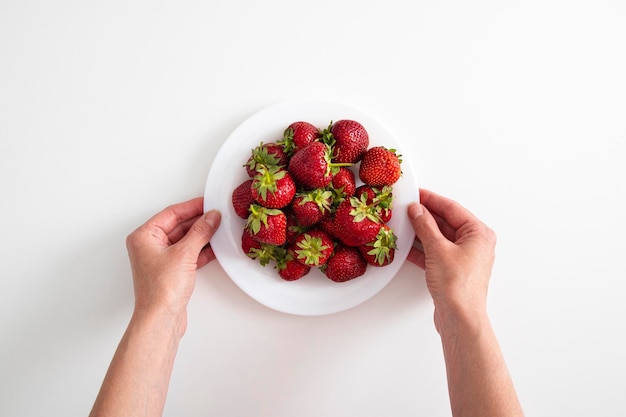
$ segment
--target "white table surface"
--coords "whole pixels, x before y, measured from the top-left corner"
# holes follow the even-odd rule
[[[617,1],[417,1],[291,1],[27,1],[0,1],[0,416],[87,415],[132,310],[132,287],[124,239],[129,232],[166,205],[200,195],[216,152],[233,129],[253,113],[273,103],[299,96],[314,96],[353,103],[371,112],[403,141],[421,185],[458,200],[496,230],[499,239],[489,301],[490,313],[527,416],[622,416],[626,368],[626,266],[624,262],[626,197],[626,5]],[[165,416],[449,416],[444,363],[421,270],[408,263],[382,292],[353,309],[327,316],[303,317],[276,312],[257,303],[235,285],[216,262],[201,270],[190,306],[188,331],[182,342],[172,378]]]

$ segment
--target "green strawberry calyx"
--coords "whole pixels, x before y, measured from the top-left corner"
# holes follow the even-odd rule
[[[307,202],[311,202],[315,203],[320,210],[323,215],[327,211],[331,211],[331,204],[333,200],[333,191],[319,188],[308,192],[301,194],[302,198],[299,204],[302,205],[306,204]]]
[[[295,260],[294,255],[293,257],[292,252],[284,248],[277,247],[277,255],[275,258],[276,263],[274,267],[280,271],[287,268],[289,262]]]
[[[270,261],[276,261],[277,253],[280,248],[276,246],[262,243],[260,248],[251,248],[246,255],[252,259],[258,260],[262,266],[266,266]]]
[[[282,139],[278,140],[277,143],[283,147],[283,150],[286,154],[291,155],[295,152],[296,146],[294,139],[294,129],[291,127],[289,127],[284,130]]]
[[[251,232],[256,235],[261,229],[261,225],[268,226],[268,220],[270,216],[278,215],[282,213],[282,211],[278,209],[270,209],[257,204],[251,204],[250,209],[250,214],[248,217],[246,227],[248,227]]]
[[[322,141],[326,146],[324,154],[324,160],[326,167],[325,177],[328,177],[330,175],[334,175],[338,173],[341,167],[349,167],[353,165],[352,163],[346,163],[332,162],[334,155],[334,138],[331,144]],[[328,134],[332,135],[331,133]]]
[[[252,149],[251,153],[251,157],[248,161],[244,166],[249,168],[254,171],[259,169],[260,166],[269,167],[279,166],[280,158],[276,156],[276,154],[269,152],[267,147],[263,145],[263,142],[260,142],[260,145]]]
[[[376,211],[380,216],[384,211],[387,215],[389,210],[393,208],[393,186],[384,186],[380,189],[373,187],[371,188],[374,190],[375,196],[371,204],[376,207]]]
[[[380,217],[377,212],[376,204],[367,204],[367,197],[365,193],[359,198],[355,197],[350,197],[350,204],[352,207],[350,214],[353,218],[353,222],[360,222],[366,219],[368,219],[376,223],[380,223],[381,221]]]
[[[331,148],[333,148],[336,143],[336,141],[332,132],[331,131],[333,125],[333,121],[331,120],[327,128],[321,130],[320,141],[324,143],[330,147]]]
[[[396,244],[397,238],[393,231],[391,228],[381,227],[374,241],[365,245],[372,248],[366,254],[373,256],[377,264],[382,265],[391,260],[391,251],[396,249]]]
[[[346,199],[346,194],[345,196],[344,190],[345,186],[337,187],[336,187],[331,183],[328,187],[328,191],[332,192],[331,193],[331,211],[334,211],[339,205],[342,202]]]
[[[299,260],[303,260],[306,265],[320,265],[321,260],[324,256],[323,252],[331,247],[325,245],[320,237],[315,237],[305,232],[303,239],[299,240],[296,244],[297,249],[295,251]]]
[[[254,186],[257,190],[262,200],[266,201],[268,190],[273,194],[278,190],[277,182],[285,177],[287,171],[278,166],[269,167],[264,165],[260,165],[257,169],[258,174],[254,177]]]

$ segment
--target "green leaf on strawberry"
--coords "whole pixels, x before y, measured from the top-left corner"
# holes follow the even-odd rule
[[[396,244],[397,238],[392,229],[385,225],[383,225],[380,229],[374,241],[366,244],[359,247],[360,252],[369,264],[377,266],[383,266],[392,262],[394,257],[395,249],[397,248]]]
[[[295,246],[295,252],[299,261],[308,266],[320,266],[326,263],[333,251],[334,247],[331,236],[319,229],[314,229],[301,235],[296,239]]]
[[[264,165],[260,165],[257,169],[258,172],[254,179],[253,187],[256,188],[257,192],[261,197],[262,201],[267,199],[267,192],[275,193],[277,190],[277,181],[285,177],[287,171],[279,169],[281,167],[268,167]]]

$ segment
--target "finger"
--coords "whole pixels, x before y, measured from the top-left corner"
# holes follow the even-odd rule
[[[425,256],[424,252],[415,247],[412,247],[407,257],[407,260],[412,263],[423,269],[425,268]]]
[[[207,245],[219,226],[221,219],[220,213],[215,210],[211,210],[203,216],[195,221],[188,231],[186,235],[177,242],[177,245],[180,245],[191,251],[199,256],[203,248]]]
[[[203,214],[203,197],[199,197],[188,201],[172,205],[153,216],[146,224],[159,228],[168,236],[178,225]]]
[[[431,211],[431,214],[435,220],[440,230],[445,237],[449,240],[453,242],[455,241],[456,237],[456,230],[451,227],[441,216],[434,214]]]
[[[215,255],[210,245],[206,245],[201,251],[198,257],[197,267],[200,268],[204,266],[209,263],[215,259],[216,259]]]
[[[455,201],[437,194],[431,191],[423,189],[420,189],[420,200],[421,204],[428,208],[429,211],[445,220],[455,231],[466,223],[476,221],[475,216],[461,205]]]
[[[407,210],[408,216],[411,222],[417,237],[421,243],[424,249],[424,252],[429,252],[430,248],[445,238],[445,237],[440,230],[435,219],[425,207],[419,203],[414,202],[409,205]]]
[[[200,216],[195,217],[177,225],[174,228],[168,235],[168,237],[170,244],[174,244],[180,240],[187,233],[191,227]]]

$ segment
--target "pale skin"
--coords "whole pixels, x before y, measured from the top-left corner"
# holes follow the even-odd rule
[[[220,213],[213,211],[204,214],[202,197],[171,206],[156,215],[128,236],[127,243],[134,283],[135,305],[132,317],[112,360],[91,412],[90,417],[121,416],[162,416],[170,379],[179,343],[185,332],[187,324],[187,306],[195,285],[197,269],[216,259],[208,244],[220,222]],[[480,416],[518,417],[523,415],[516,393],[486,311],[487,290],[494,258],[495,234],[459,204],[429,191],[420,189],[420,202],[409,205],[408,214],[423,250],[413,249],[407,259],[425,270],[426,281],[435,306],[435,326],[441,337],[448,379],[448,387],[453,417]]]
[[[213,211],[203,214],[203,198],[197,198],[170,207],[156,215],[128,236],[127,245],[132,269],[135,298],[135,307],[127,329],[112,360],[90,415],[94,417],[117,416],[162,416],[170,378],[180,339],[185,332],[187,324],[187,305],[194,288],[197,269],[216,259],[208,243],[220,223],[220,213]]]
[[[441,338],[445,360],[451,409],[453,417],[516,417],[524,415],[499,345],[487,314],[487,293],[494,257],[496,238],[494,232],[458,203],[427,190],[420,190],[420,203],[410,204],[408,214],[423,250],[413,249],[407,259],[425,270],[426,283],[434,303],[434,316],[435,326]]]

